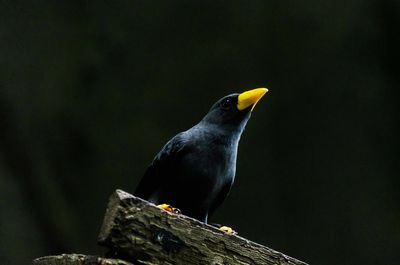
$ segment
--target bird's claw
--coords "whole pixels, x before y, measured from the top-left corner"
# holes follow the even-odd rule
[[[231,235],[235,235],[238,233],[230,227],[226,226],[222,226],[218,228],[220,229],[219,230],[227,234]]]
[[[179,214],[181,213],[180,209],[172,207],[171,205],[167,204],[161,204],[159,205],[158,206],[158,207],[166,211],[173,213]]]

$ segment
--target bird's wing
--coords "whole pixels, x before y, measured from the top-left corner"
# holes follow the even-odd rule
[[[188,151],[188,146],[185,140],[184,133],[178,134],[169,141],[166,144],[156,156],[151,164],[150,164],[136,189],[135,195],[148,200],[152,195],[155,192],[166,182],[171,182],[174,180],[170,177],[174,177],[174,171],[184,155]]]

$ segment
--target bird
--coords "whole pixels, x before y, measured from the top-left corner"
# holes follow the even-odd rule
[[[134,195],[157,205],[165,210],[183,214],[196,219],[207,224],[209,218],[222,203],[230,191],[235,178],[237,157],[239,141],[254,108],[260,99],[269,91],[265,88],[257,88],[240,93],[234,93],[219,99],[199,122],[188,130],[178,133],[164,145],[147,168],[135,191]]]

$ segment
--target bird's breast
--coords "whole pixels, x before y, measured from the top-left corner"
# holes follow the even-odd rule
[[[233,181],[235,175],[236,167],[236,149],[229,151],[223,146],[222,147],[216,146],[202,146],[187,156],[184,164],[188,166],[187,170],[192,173],[190,177],[194,180],[197,179],[202,182],[207,183],[213,188],[216,186],[223,185],[227,182]]]

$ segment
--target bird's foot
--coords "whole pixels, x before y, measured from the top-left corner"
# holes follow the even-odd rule
[[[227,234],[231,235],[235,235],[238,233],[230,227],[226,226],[222,226],[218,228],[220,229],[219,230]]]
[[[217,228],[221,231],[227,234],[232,235],[237,235],[238,233],[230,227],[215,223],[213,223],[209,224]]]
[[[161,204],[159,205],[158,206],[158,207],[166,211],[174,213],[179,214],[181,213],[180,209],[172,207],[171,205],[167,204]]]

